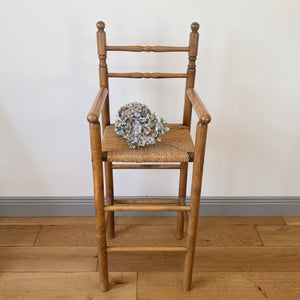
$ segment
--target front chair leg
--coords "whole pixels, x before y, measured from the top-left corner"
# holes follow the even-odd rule
[[[107,205],[113,205],[114,199],[113,180],[113,176],[112,163],[110,162],[105,162],[105,174],[106,194],[106,199]],[[107,212],[107,233],[109,238],[114,238],[115,232],[114,216],[114,212],[112,210],[111,212]]]
[[[197,232],[199,211],[202,179],[205,149],[207,130],[207,125],[202,125],[200,122],[197,126],[196,134],[195,151],[195,155],[194,160],[192,181],[191,194],[190,204],[191,208],[188,225],[187,234],[187,242],[186,246],[187,250],[185,257],[184,272],[184,280],[183,285],[185,291],[189,291],[191,288],[193,267],[195,251]]]
[[[94,198],[95,206],[96,226],[97,233],[98,253],[99,269],[100,281],[100,287],[102,291],[106,291],[109,289],[108,268],[107,260],[106,241],[106,236],[104,206],[104,196],[103,175],[102,156],[100,124],[98,122],[89,124],[90,132],[91,147],[92,157],[93,177],[94,189]]]

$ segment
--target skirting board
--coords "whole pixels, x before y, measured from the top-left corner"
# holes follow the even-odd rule
[[[200,205],[200,215],[207,216],[300,216],[300,196],[274,197],[267,196],[260,197],[256,196],[250,197],[240,196],[242,197],[202,197]],[[66,196],[62,197],[56,196],[48,197],[0,197],[0,217],[24,217],[29,216],[33,217],[44,216],[94,216],[94,206],[93,197],[88,196],[84,197],[72,196]],[[141,215],[145,216],[150,215],[174,215],[177,213],[171,212],[117,212],[116,215],[129,216]],[[147,197],[117,197],[117,199],[147,199]],[[151,197],[151,199],[177,199],[174,197]]]

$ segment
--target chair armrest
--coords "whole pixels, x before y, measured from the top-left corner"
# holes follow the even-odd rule
[[[108,89],[104,87],[101,87],[94,101],[87,117],[88,122],[93,123],[97,123],[99,120],[100,115],[104,104],[108,94]]]
[[[211,117],[206,108],[202,102],[200,98],[195,89],[191,88],[187,89],[187,95],[193,106],[195,110],[201,124],[207,124],[211,121]]]

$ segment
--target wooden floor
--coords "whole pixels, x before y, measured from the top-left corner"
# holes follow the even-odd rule
[[[52,217],[50,218],[0,218],[0,299],[156,299],[219,299],[239,300],[248,299],[300,299],[300,217],[200,217],[192,290],[187,293],[182,290],[183,266],[184,253],[145,254],[141,253],[110,253],[109,258],[110,281],[111,289],[105,293],[100,293],[98,275],[95,221],[93,217]],[[176,221],[175,217],[116,217],[116,238],[108,241],[110,245],[184,246],[185,240],[178,241],[175,237]]]

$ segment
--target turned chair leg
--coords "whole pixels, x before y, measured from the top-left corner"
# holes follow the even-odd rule
[[[112,164],[111,162],[105,162],[105,174],[106,194],[106,199],[107,205],[113,205],[114,199],[113,179],[113,175]],[[108,238],[113,238],[115,234],[114,214],[113,210],[112,212],[107,212],[107,232]]]
[[[99,122],[90,124],[89,129],[90,127],[91,146],[92,158],[93,174],[94,192],[95,212],[98,249],[99,272],[100,278],[100,287],[102,291],[106,291],[109,289],[108,268],[107,260],[106,241],[106,229],[104,207],[104,196],[103,173],[102,154],[100,126]]]
[[[179,184],[178,201],[178,205],[184,205],[186,204],[185,199],[186,201],[186,191],[187,179],[188,163],[181,163],[180,172]],[[187,215],[187,212],[179,211],[177,213],[177,233],[176,235],[177,239],[182,239],[184,234],[184,218],[184,214]]]
[[[184,273],[184,280],[183,285],[185,291],[189,291],[191,288],[193,268],[195,249],[197,234],[198,221],[200,201],[202,178],[203,168],[205,149],[207,130],[207,125],[198,124],[196,132],[195,153],[193,169],[192,183],[190,204],[191,208],[188,225],[187,232],[187,240],[186,244],[187,252],[185,256]]]

